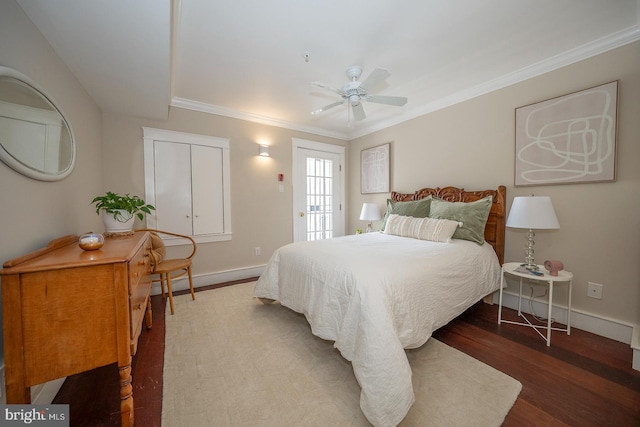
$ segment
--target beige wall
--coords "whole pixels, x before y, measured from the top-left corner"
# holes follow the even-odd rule
[[[209,274],[256,266],[264,265],[275,249],[293,240],[292,215],[293,206],[291,180],[292,176],[292,137],[300,138],[345,146],[346,142],[265,125],[177,108],[171,108],[168,121],[157,122],[113,114],[103,115],[104,139],[103,157],[105,189],[113,191],[128,191],[144,196],[144,187],[142,126],[194,133],[230,139],[232,241],[199,244],[193,268],[195,275]],[[270,146],[270,158],[258,157],[258,140]],[[277,176],[280,172],[284,174],[285,193],[279,193]],[[261,247],[261,256],[255,256],[254,247]]]
[[[575,273],[573,307],[583,312],[632,324],[640,324],[640,42],[632,44],[579,63],[378,132],[349,142],[348,184],[349,230],[362,226],[356,217],[362,202],[377,202],[383,210],[388,194],[360,195],[359,160],[361,150],[391,141],[391,190],[412,192],[420,188],[452,185],[474,190],[506,185],[509,207],[514,196],[533,194],[551,196],[561,227],[559,231],[537,231],[535,260],[540,263],[547,259],[561,259],[566,269]],[[608,82],[619,79],[618,141],[617,181],[613,183],[585,184],[514,188],[514,108]],[[524,232],[507,229],[505,261],[519,261],[524,259]],[[604,284],[603,299],[599,300],[586,297],[588,281]],[[553,300],[565,304],[564,290]]]
[[[65,66],[17,4],[12,1],[1,1],[0,6],[0,65],[14,69],[24,74],[46,91],[60,107],[70,121],[77,143],[77,158],[76,167],[69,177],[59,182],[41,182],[22,176],[0,162],[0,263],[43,246],[52,239],[67,234],[77,234],[93,229],[102,229],[101,223],[89,205],[93,195],[102,190],[101,133],[101,112],[76,79]]]
[[[291,137],[348,146],[347,191],[348,233],[363,225],[356,219],[363,201],[374,201],[383,206],[387,195],[360,195],[359,162],[361,149],[392,142],[392,190],[413,191],[421,187],[451,185],[477,189],[508,185],[508,199],[533,192],[552,197],[562,227],[559,231],[537,233],[536,260],[560,258],[575,275],[574,307],[585,312],[638,324],[640,300],[639,283],[640,235],[640,143],[640,42],[563,69],[363,137],[349,143],[255,123],[172,108],[167,121],[159,122],[108,113],[102,113],[14,1],[0,2],[0,65],[17,69],[48,90],[70,120],[78,145],[76,170],[62,182],[46,183],[23,177],[0,162],[0,260],[6,260],[42,246],[54,237],[103,228],[89,203],[93,196],[107,190],[144,195],[142,126],[204,134],[231,139],[232,241],[200,245],[194,268],[196,275],[232,270],[264,264],[275,248],[292,241]],[[513,188],[514,108],[617,79],[620,83],[620,97],[617,183]],[[507,231],[506,260],[522,259],[523,232]],[[602,301],[586,298],[586,281],[605,284]],[[269,160],[257,157],[257,141],[265,141],[271,145]],[[278,193],[277,173],[285,174],[285,193]],[[262,256],[253,255],[255,246],[262,247]]]

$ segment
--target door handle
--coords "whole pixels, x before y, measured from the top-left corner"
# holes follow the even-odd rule
[[[306,214],[302,211],[300,211],[299,214],[300,217],[304,217],[305,215]]]

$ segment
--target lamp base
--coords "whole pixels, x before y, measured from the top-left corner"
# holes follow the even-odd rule
[[[364,232],[368,233],[373,231],[372,224],[371,222],[367,224],[366,231]]]
[[[538,271],[539,267],[534,263],[534,248],[533,250],[535,244],[534,240],[535,234],[533,230],[529,228],[526,238],[527,238],[525,247],[526,247],[525,255],[526,255],[525,259],[525,263],[520,265],[530,271]]]

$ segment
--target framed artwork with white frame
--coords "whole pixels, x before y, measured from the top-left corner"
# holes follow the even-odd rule
[[[390,143],[362,150],[361,153],[361,194],[382,193],[389,193]]]

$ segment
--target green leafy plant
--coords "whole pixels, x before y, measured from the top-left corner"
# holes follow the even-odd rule
[[[149,204],[146,204],[144,200],[137,196],[132,196],[128,194],[122,195],[108,191],[105,195],[95,197],[90,204],[95,204],[97,214],[99,215],[101,210],[109,214],[113,215],[116,220],[120,222],[125,222],[135,215],[141,220],[143,219],[143,213],[150,214],[151,210],[155,210],[155,207]],[[120,211],[125,211],[129,214],[129,218],[125,218]]]

